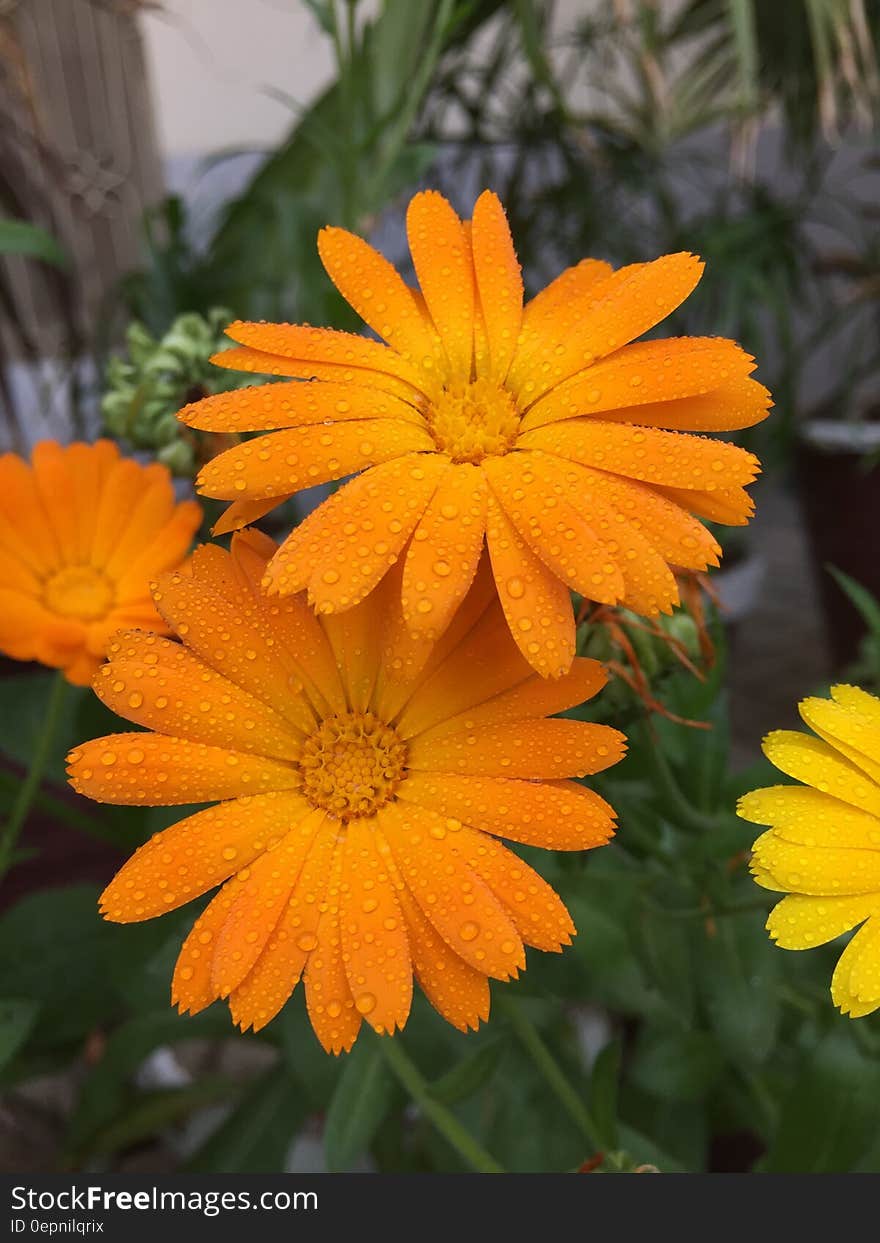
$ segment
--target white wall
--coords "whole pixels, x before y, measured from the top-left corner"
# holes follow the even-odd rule
[[[162,0],[161,8],[145,9],[141,21],[149,66],[162,155],[169,162],[237,147],[269,148],[279,141],[293,120],[289,106],[269,94],[268,88],[280,89],[300,103],[308,102],[334,76],[331,45],[302,0]]]

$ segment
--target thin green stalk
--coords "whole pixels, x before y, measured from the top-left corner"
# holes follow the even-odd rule
[[[715,817],[702,813],[684,796],[656,738],[651,736],[648,726],[643,726],[647,736],[646,754],[657,788],[666,802],[668,811],[679,822],[680,826],[699,833],[714,832],[717,828],[717,821]]]
[[[29,768],[21,785],[10,815],[0,832],[0,881],[4,877],[10,866],[18,840],[38,791],[61,716],[67,684],[63,675],[59,670],[52,684],[41,733],[33,752]]]
[[[431,1095],[430,1087],[404,1049],[400,1036],[388,1037],[379,1037],[380,1046],[391,1069],[407,1092],[420,1107],[425,1115],[468,1165],[478,1173],[504,1173],[505,1171],[459,1122],[450,1111]]]
[[[609,1146],[601,1141],[596,1124],[581,1097],[572,1085],[534,1026],[525,1014],[521,1006],[508,995],[497,999],[496,1005],[505,1013],[515,1034],[532,1059],[535,1065],[569,1116],[583,1134],[594,1151],[601,1151]]]

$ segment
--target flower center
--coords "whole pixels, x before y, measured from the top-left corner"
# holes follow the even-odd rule
[[[519,428],[520,416],[512,395],[492,380],[480,378],[469,384],[455,384],[444,390],[425,414],[437,448],[449,454],[454,461],[478,463],[488,456],[505,454],[512,446]]]
[[[44,600],[48,610],[58,615],[89,621],[104,617],[113,603],[115,594],[113,587],[101,572],[90,566],[68,566],[58,572],[45,583]]]
[[[299,762],[303,780],[303,793],[313,806],[323,808],[336,818],[346,820],[356,816],[371,816],[391,800],[404,775],[407,752],[406,746],[393,729],[370,712],[361,713],[349,712],[325,719],[304,744]]]

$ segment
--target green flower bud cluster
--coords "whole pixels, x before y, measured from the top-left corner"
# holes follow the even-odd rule
[[[620,608],[615,610],[614,620],[623,630],[636,655],[641,669],[650,681],[674,668],[681,667],[672,645],[679,644],[685,656],[698,666],[702,659],[697,625],[691,615],[684,609],[678,609],[671,615],[661,615],[652,619],[661,634],[652,634],[646,629],[642,618],[626,609]],[[611,629],[603,624],[592,626],[587,624],[580,627],[578,653],[603,661],[624,659]],[[663,636],[668,636],[672,643],[668,642]]]
[[[685,608],[679,608],[670,616],[658,616],[647,621],[625,608],[602,609],[594,622],[586,622],[578,627],[577,653],[610,665],[615,674],[594,708],[599,708],[588,719],[617,722],[631,714],[639,701],[649,708],[662,700],[662,686],[668,678],[688,668],[687,662],[698,669],[706,669],[706,655],[701,649],[701,635],[697,622]]]
[[[156,340],[140,322],[132,321],[126,332],[126,354],[111,357],[106,370],[106,389],[100,406],[108,433],[138,449],[148,449],[177,476],[192,477],[197,470],[199,433],[185,427],[175,416],[182,406],[207,395],[252,383],[250,375],[240,375],[212,366],[209,358],[227,343],[222,330],[235,316],[218,306],[204,315],[192,312],[178,316],[162,339]]]

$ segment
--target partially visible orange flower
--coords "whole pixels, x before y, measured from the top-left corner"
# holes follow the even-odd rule
[[[679,253],[615,270],[590,258],[567,270],[524,306],[520,270],[503,208],[491,191],[479,196],[471,222],[462,222],[444,198],[429,190],[413,197],[406,216],[409,244],[421,291],[410,289],[387,261],[361,239],[339,228],[325,228],[317,239],[321,258],[336,287],[386,344],[342,332],[291,324],[235,323],[226,331],[240,345],[214,357],[221,366],[298,379],[208,397],[181,410],[182,421],[204,430],[273,432],[223,452],[203,469],[197,482],[205,495],[234,502],[215,530],[230,531],[251,522],[300,489],[360,472],[293,532],[269,565],[265,587],[282,596],[305,589],[321,613],[345,611],[367,596],[397,560],[403,557],[402,606],[411,634],[432,640],[442,633],[472,580],[485,540],[510,630],[530,664],[545,676],[567,671],[576,647],[569,588],[599,603],[620,603],[643,615],[669,611],[679,597],[671,565],[699,571],[717,563],[719,546],[697,518],[737,525],[747,522],[753,506],[744,489],[758,471],[757,459],[739,447],[686,433],[746,428],[767,416],[768,391],[750,377],[754,360],[732,341],[715,338],[674,338],[633,343],[672,312],[695,288],[704,265],[691,254]]]
[[[130,630],[117,636],[94,686],[105,704],[150,731],[119,734],[86,743],[69,755],[71,782],[78,791],[104,802],[141,805],[218,802],[153,837],[122,869],[101,897],[104,916],[119,923],[149,919],[223,885],[194,926],[178,958],[171,997],[181,1010],[195,1012],[224,997],[241,1028],[261,1028],[282,1008],[301,977],[313,1029],[328,1052],[351,1048],[363,1018],[379,1032],[392,1033],[408,1020],[414,973],[432,1004],[452,1024],[465,1031],[489,1015],[489,977],[505,980],[525,967],[524,945],[557,952],[575,932],[567,911],[551,886],[497,839],[576,851],[604,844],[613,832],[613,811],[599,796],[569,778],[599,771],[621,758],[623,735],[602,725],[546,717],[592,697],[607,679],[598,662],[578,658],[565,677],[552,682],[535,675],[510,639],[488,570],[482,570],[457,616],[425,664],[407,634],[399,610],[399,580],[347,613],[317,618],[301,595],[273,601],[259,590],[274,543],[254,531],[234,537],[231,554],[212,546],[199,548],[185,570],[163,577],[155,592],[156,605],[182,643]]]
[[[176,504],[169,471],[158,463],[146,466],[122,457],[112,441],[100,440],[93,444],[77,443],[64,447],[53,441],[41,441],[33,450],[31,465],[10,452],[0,458],[0,651],[17,660],[35,660],[62,671],[71,684],[88,685],[104,656],[109,637],[123,625],[165,629],[151,601],[148,582],[159,573],[177,566],[187,553],[201,518],[201,508],[194,500]]]

